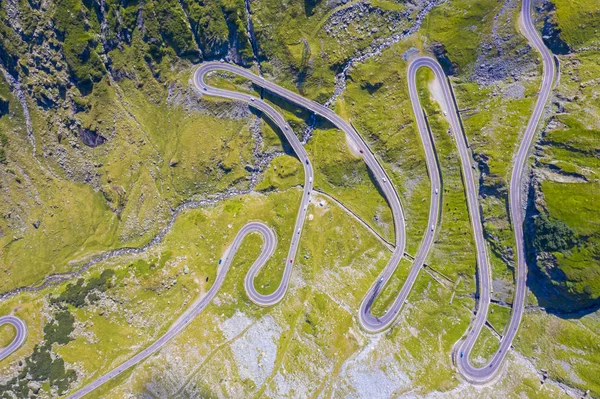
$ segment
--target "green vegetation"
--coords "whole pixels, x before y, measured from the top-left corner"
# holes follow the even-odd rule
[[[504,3],[493,0],[458,0],[450,3],[443,7],[436,7],[426,18],[422,31],[431,40],[442,43],[449,54],[450,60],[458,66],[458,73],[465,73],[472,67],[477,55],[480,44],[490,33],[492,29],[494,17],[498,12]]]
[[[7,158],[5,149],[8,145],[8,137],[2,132],[0,132],[0,164],[6,165],[7,163]]]
[[[284,155],[274,159],[266,170],[263,180],[256,186],[256,191],[267,192],[277,190],[281,191],[292,187],[304,184],[303,171],[300,163],[297,158],[288,155]]]
[[[555,252],[564,252],[577,244],[578,240],[573,230],[563,222],[559,220],[550,218],[545,214],[541,213],[534,221],[534,227],[536,231],[536,235],[533,239],[533,245],[538,251]]]
[[[98,82],[102,78],[106,72],[104,65],[96,50],[96,35],[91,32],[90,28],[98,29],[99,27],[94,10],[90,11],[80,0],[59,0],[56,5],[56,10],[54,17],[55,24],[59,35],[64,38],[64,42],[63,49],[65,58],[70,70],[81,90],[87,93],[92,89],[94,83]],[[88,26],[91,22],[92,26]]]
[[[69,336],[73,330],[74,316],[68,310],[58,311],[54,316],[54,320],[44,326],[44,339],[47,345],[48,344],[56,343],[63,346],[72,340]]]
[[[106,269],[97,277],[92,277],[85,285],[83,278],[78,279],[77,284],[67,284],[66,288],[59,296],[52,299],[52,303],[57,304],[63,303],[78,307],[82,307],[86,305],[86,300],[91,303],[98,299],[97,293],[105,292],[111,285],[111,280],[114,276],[114,271],[110,269]]]
[[[401,42],[378,57],[370,59],[352,69],[347,84],[347,91],[336,101],[336,112],[350,120],[384,166],[399,193],[406,219],[407,253],[415,254],[427,224],[429,186],[423,148],[416,128],[413,124],[412,113],[403,111],[411,109],[406,82],[406,64],[398,61],[404,51],[413,44]],[[369,92],[368,87],[377,87],[381,81],[386,83],[375,91]]]
[[[25,361],[17,376],[0,385],[0,398],[9,399],[15,397],[28,397],[31,388],[36,396],[42,388],[54,391],[59,395],[66,394],[70,384],[78,378],[75,370],[66,368],[64,360],[54,352],[53,345],[64,345],[73,340],[69,335],[73,332],[74,316],[67,310],[55,312],[52,320],[43,327],[44,337],[43,343],[35,345],[33,352]]]
[[[498,337],[493,334],[486,326],[484,326],[474,345],[470,358],[471,361],[474,366],[479,367],[486,365],[489,361],[494,353],[498,350],[499,346],[499,341]]]
[[[3,348],[7,346],[13,341],[16,336],[16,330],[13,326],[9,324],[6,324],[0,327],[0,348]]]
[[[560,34],[561,38],[575,48],[591,47],[595,44],[599,44],[597,32],[600,27],[600,10],[597,3],[593,1],[579,0],[553,0],[552,2],[556,7],[555,21],[560,29]]]
[[[345,134],[337,129],[329,128],[321,128],[315,130],[311,139],[306,148],[315,169],[314,189],[322,191],[332,196],[358,215],[363,220],[389,241],[394,242],[394,233],[392,215],[385,199],[378,188],[363,160],[348,148],[356,143],[350,143]]]
[[[257,192],[182,212],[162,242],[141,254],[123,256],[96,264],[78,280],[14,296],[1,303],[0,314],[14,313],[26,321],[29,335],[25,345],[0,364],[5,383],[0,389],[0,397],[56,396],[85,385],[150,344],[215,281],[219,259],[242,225],[259,219],[275,229],[278,239],[276,252],[255,282],[262,293],[272,292],[280,282],[303,183],[302,167],[274,126],[230,101],[199,97],[189,89],[190,62],[227,57],[247,67],[253,60],[243,0],[58,1],[39,6],[36,2],[8,2],[0,7],[0,59],[5,69],[20,81],[29,108],[36,145],[33,149],[20,102],[0,74],[0,255],[0,292],[35,283],[50,273],[74,270],[94,254],[114,248],[143,246],[169,221],[173,209],[189,200],[198,200],[234,189],[245,190],[258,178]],[[163,350],[95,392],[98,397],[152,396],[159,397],[319,396],[345,397],[366,396],[363,381],[375,382],[387,397],[414,395],[561,397],[562,392],[549,380],[542,389],[535,369],[548,369],[550,378],[598,396],[597,314],[564,320],[534,308],[527,312],[515,345],[520,354],[508,354],[507,370],[492,387],[471,388],[459,382],[448,354],[467,328],[475,305],[475,252],[454,139],[428,87],[431,75],[421,70],[418,88],[431,126],[443,174],[442,213],[434,246],[394,328],[374,338],[356,325],[356,308],[390,257],[381,242],[328,196],[334,197],[388,240],[394,241],[391,213],[361,159],[342,133],[317,118],[316,128],[306,147],[315,168],[315,187],[329,196],[313,192],[290,287],[281,304],[267,308],[256,307],[244,294],[243,279],[263,244],[256,234],[245,239],[215,300]],[[435,7],[418,33],[348,70],[347,89],[338,97],[334,110],[355,126],[384,165],[399,192],[407,220],[407,252],[414,255],[427,225],[430,190],[423,152],[408,98],[404,54],[413,47],[428,55],[438,44],[457,73],[452,79],[468,139],[481,174],[479,185],[486,237],[491,248],[494,282],[512,281],[512,229],[507,216],[506,188],[514,153],[538,90],[540,66],[516,29],[517,1],[455,0]],[[561,82],[551,108],[562,113],[550,122],[535,152],[536,217],[530,236],[551,270],[563,277],[552,281],[574,304],[592,304],[600,291],[597,204],[598,169],[597,50],[561,57]],[[356,53],[411,26],[419,7],[390,0],[334,2],[251,0],[251,18],[256,30],[260,67],[265,76],[321,102],[331,97],[336,72]],[[595,48],[596,11],[588,3],[556,1],[555,22],[573,50]],[[411,264],[405,258],[375,304],[374,313],[381,313],[396,295]],[[299,136],[312,121],[309,114],[267,94],[265,98],[281,110]],[[509,60],[506,73],[481,85],[475,72],[491,56]],[[473,357],[483,363],[495,349],[497,340],[485,329]],[[500,332],[511,314],[508,308],[493,305],[487,320]],[[213,78],[220,87],[257,93],[244,79],[218,77]],[[261,173],[254,174],[260,158],[280,154]],[[95,147],[84,141],[86,133],[105,139]],[[0,345],[14,336],[10,329],[0,330]],[[500,38],[503,43],[497,53],[484,54]]]
[[[533,361],[538,369],[542,368],[547,370],[550,378],[584,390],[589,389],[592,397],[600,395],[600,384],[593,370],[597,369],[600,364],[600,346],[598,342],[596,333],[600,327],[597,315],[591,314],[575,320],[555,317],[544,312],[525,313],[521,329],[515,340],[515,346],[518,351]]]
[[[582,51],[573,56],[561,60],[561,78],[557,96],[564,99],[557,104],[562,111],[549,122],[540,141],[541,150],[537,158],[539,162],[536,189],[541,200],[536,203],[536,210],[541,215],[531,223],[531,250],[544,255],[536,261],[541,276],[540,283],[547,284],[552,288],[553,296],[542,290],[536,293],[545,306],[567,312],[595,307],[600,297],[600,221],[596,205],[600,199],[600,188],[597,178],[600,168],[598,157],[600,134],[596,122],[600,109],[592,99],[598,87],[593,79],[600,70],[597,51]],[[558,24],[559,28],[568,31],[571,27]],[[561,10],[557,2],[557,13],[570,11]],[[569,41],[569,45],[577,47],[577,43]],[[574,3],[574,7],[580,7],[579,3]]]
[[[372,1],[364,3],[353,0],[343,3],[319,1],[290,1],[283,8],[278,0],[258,0],[251,3],[252,16],[261,58],[263,72],[275,75],[279,83],[288,88],[299,92],[320,102],[326,101],[332,94],[335,75],[349,59],[378,40],[401,32],[410,26],[411,22],[401,13],[407,9],[403,4],[388,0]],[[341,15],[347,15],[348,22],[340,22]],[[411,12],[411,17],[415,16],[420,8],[416,7]],[[363,9],[369,10],[359,15]]]

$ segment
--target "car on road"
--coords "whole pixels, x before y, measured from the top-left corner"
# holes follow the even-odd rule
[[[435,194],[438,194],[439,190],[437,187],[435,190]]]
[[[460,352],[460,358],[463,358],[464,356],[464,352]]]
[[[443,115],[446,116],[447,116],[447,112],[445,111],[443,111]]]
[[[254,102],[255,100],[255,98],[254,97],[249,98],[252,99],[250,100]]]
[[[297,230],[297,234],[300,234],[301,233],[301,229],[300,228]]]
[[[306,165],[309,165],[309,161],[307,158],[305,162],[306,162]]]
[[[293,259],[291,257],[290,262],[291,263],[293,263]]]
[[[360,154],[364,154],[364,151],[361,149],[359,150]]]
[[[431,227],[431,231],[434,231],[435,226],[432,224]]]
[[[219,263],[219,266],[222,262],[222,259],[219,259],[218,265]]]
[[[382,179],[383,183],[386,183],[387,181],[387,180],[385,177]]]

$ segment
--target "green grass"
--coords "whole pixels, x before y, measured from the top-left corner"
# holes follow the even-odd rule
[[[407,252],[415,254],[427,224],[429,184],[424,158],[424,152],[411,113],[403,111],[411,109],[406,84],[406,64],[396,60],[412,44],[403,42],[385,52],[378,59],[371,59],[353,69],[347,82],[347,90],[336,102],[336,111],[351,121],[382,163],[399,193],[406,219]],[[378,89],[370,94],[367,88],[379,82],[386,82]]]
[[[597,3],[581,0],[567,1],[569,0],[554,0],[553,3],[556,7],[556,14],[555,19],[561,32],[560,37],[569,44],[577,49],[598,44],[598,38],[597,33],[600,28],[600,10]]]
[[[267,168],[263,178],[260,183],[256,186],[256,191],[267,192],[277,190],[283,190],[304,184],[303,169],[298,159],[288,155],[284,155],[274,159]]]
[[[318,121],[312,136],[306,147],[315,171],[314,188],[334,197],[354,212],[364,221],[390,241],[394,240],[393,222],[391,212],[385,199],[379,191],[371,177],[368,169],[361,158],[350,150],[348,140],[343,133],[337,129],[331,127],[324,121]],[[304,182],[300,166],[294,158],[288,156],[275,159],[273,165],[268,168],[265,177],[257,187],[258,191],[269,191],[280,185],[300,184]],[[306,120],[311,117],[308,112],[267,93],[266,99],[286,117],[295,133],[301,138],[300,132],[306,127]],[[218,78],[217,83],[223,88],[238,91],[245,91],[245,80]],[[287,178],[289,183],[283,183]],[[276,172],[273,166],[277,168]]]
[[[470,355],[470,362],[476,367],[485,366],[499,348],[499,340],[487,327],[483,327],[473,347],[473,349]]]
[[[455,279],[459,276],[472,276],[474,271],[473,267],[476,261],[474,241],[466,199],[461,165],[455,138],[447,133],[450,126],[443,116],[441,109],[431,96],[427,85],[434,76],[429,69],[420,69],[418,73],[417,84],[422,105],[429,116],[429,124],[432,131],[435,148],[441,169],[442,177],[442,187],[439,192],[442,197],[440,224],[428,263],[434,268]],[[466,281],[468,289],[472,289],[475,281]]]
[[[332,16],[337,12],[353,8],[359,2],[353,1],[343,4],[320,2],[313,8],[307,7],[309,2],[291,2],[282,7],[275,0],[261,0],[251,4],[252,16],[261,55],[267,58],[262,62],[263,70],[269,74],[274,74],[283,85],[319,101],[325,101],[333,92],[335,72],[354,54],[370,45],[377,39],[384,38],[407,28],[411,22],[400,16],[397,23],[390,24],[387,19],[399,14],[405,6],[387,0],[370,2],[370,7],[376,7],[379,12],[370,12],[352,21],[348,27],[348,32],[342,31],[337,37],[333,37],[333,32],[337,31],[338,26],[333,25],[330,33],[325,32],[325,27],[330,25]],[[386,27],[371,32],[371,26]],[[360,27],[368,27],[361,31]],[[271,23],[278,20],[277,24]]]
[[[16,330],[13,326],[9,324],[6,324],[1,327],[0,328],[0,348],[3,348],[7,346],[13,341],[16,336]]]
[[[562,319],[540,312],[526,313],[519,333],[515,341],[515,345],[517,350],[533,360],[537,367],[547,369],[550,377],[583,390],[589,389],[592,396],[600,394],[600,386],[593,370],[597,369],[600,362],[600,349],[595,333],[599,327],[597,315],[589,315],[577,320],[573,319]]]
[[[490,324],[495,328],[498,333],[502,335],[505,327],[510,319],[511,309],[498,305],[491,303],[490,308],[487,319]]]
[[[310,290],[293,277],[291,287],[281,306],[265,309],[257,307],[248,300],[243,290],[243,280],[250,264],[257,255],[260,244],[259,236],[252,236],[245,240],[216,299],[187,330],[175,339],[171,349],[179,351],[183,342],[195,342],[199,353],[209,354],[224,339],[212,329],[216,320],[223,320],[240,311],[256,319],[265,314],[270,314],[322,348],[326,357],[338,355],[337,368],[343,363],[342,353],[349,357],[356,349],[356,343],[342,339],[352,327],[352,314],[341,308],[338,303],[346,304],[344,308],[355,309],[370,284],[385,262],[381,255],[383,247],[370,233],[366,232],[341,209],[332,204],[326,207],[311,208],[312,220],[307,220],[296,271],[304,281],[312,281]],[[137,274],[131,271],[119,279],[112,295],[122,298],[123,318],[110,311],[99,317],[97,308],[76,310],[77,319],[93,320],[90,329],[99,341],[93,345],[81,337],[60,350],[65,360],[86,359],[80,355],[95,349],[101,355],[84,362],[86,370],[107,369],[124,359],[123,355],[152,337],[172,322],[172,310],[186,308],[182,301],[186,298],[193,299],[197,294],[190,295],[195,285],[180,273],[181,261],[175,267],[170,260],[163,268],[151,269],[149,274]],[[227,244],[244,220],[265,220],[271,225],[285,222],[286,227],[292,223],[277,216],[276,204],[289,202],[283,199],[296,197],[295,191],[284,193],[275,193],[266,198],[253,196],[229,200],[213,209],[191,211],[181,215],[164,245],[179,254],[174,259],[193,258],[203,266],[190,265],[190,279],[200,277],[202,284],[199,291],[204,291],[204,272],[213,280],[220,247]],[[282,335],[280,346],[288,349],[278,354],[278,362],[289,364],[293,353],[306,353],[307,348],[289,332]],[[178,273],[177,283],[172,289],[160,291],[160,299],[154,290],[148,289],[165,279],[164,273]],[[273,259],[280,259],[280,251],[287,251],[286,237],[278,232],[278,250]],[[134,317],[132,325],[127,325],[127,315],[137,314],[155,328],[140,326],[138,317]],[[209,362],[202,370],[191,374],[195,380],[207,378],[206,372],[212,368]],[[113,381],[99,391],[114,394],[115,385]],[[190,243],[180,249],[181,236],[193,237]],[[351,275],[360,280],[349,289],[347,282]],[[228,238],[222,236],[222,228],[232,222],[236,227],[226,228]],[[109,334],[108,331],[119,328],[119,334]],[[139,372],[145,373],[147,366],[142,365]],[[127,287],[123,286],[124,278],[130,282]],[[119,277],[119,266],[113,265]],[[131,285],[131,281],[138,281],[138,285]],[[331,335],[341,338],[331,340]],[[194,256],[196,250],[201,256]],[[336,303],[329,298],[337,298]],[[261,216],[254,219],[253,214]]]
[[[549,181],[544,181],[541,188],[545,198],[546,204],[551,215],[558,218],[566,223],[578,233],[586,236],[596,234],[600,231],[600,220],[597,210],[597,205],[600,200],[600,186],[596,183],[561,183]]]
[[[45,167],[33,161],[28,151],[20,151],[29,147],[23,125],[22,109],[5,84],[0,85],[0,95],[10,100],[10,110],[15,113],[15,118],[0,118],[2,132],[10,133],[10,139],[3,146],[7,158],[6,165],[1,166],[4,190],[2,212],[20,216],[13,219],[3,219],[0,224],[4,234],[0,239],[3,248],[0,257],[5,277],[0,285],[2,291],[37,282],[47,274],[66,271],[88,256],[114,247],[142,245],[157,233],[168,220],[172,208],[194,195],[204,195],[222,191],[229,187],[248,188],[246,165],[254,163],[251,155],[252,145],[245,145],[253,140],[248,129],[251,119],[230,120],[215,116],[227,103],[210,101],[206,103],[209,115],[186,111],[180,106],[165,104],[166,90],[149,79],[141,89],[128,79],[121,81],[118,91],[104,79],[95,84],[94,92],[85,99],[87,111],[78,114],[83,126],[109,138],[108,142],[94,150],[88,149],[85,157],[95,162],[99,190],[76,182],[84,177],[81,171],[70,177],[50,158]],[[279,139],[266,124],[260,124],[265,136],[264,151],[282,148]],[[70,146],[62,145],[71,164],[85,163],[82,157]],[[36,133],[42,132],[48,122],[31,107]],[[40,220],[38,230],[32,226]],[[123,92],[123,101],[116,92]]]
[[[315,178],[314,187],[334,197],[355,213],[384,237],[390,241],[394,241],[394,226],[391,212],[385,199],[378,189],[371,177],[368,169],[362,159],[350,151],[345,134],[339,130],[331,129],[316,129],[306,148],[315,169]]]
[[[503,4],[493,0],[483,0],[471,1],[459,0],[434,8],[427,17],[421,32],[431,40],[441,42],[449,53],[449,58],[458,65],[461,72],[468,70],[471,64],[475,61],[480,42],[491,32],[494,17]]]

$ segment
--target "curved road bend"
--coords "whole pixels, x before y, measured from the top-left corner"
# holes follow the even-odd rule
[[[314,173],[306,151],[294,133],[281,115],[272,107],[258,98],[239,93],[217,89],[206,89],[202,93],[246,102],[263,112],[281,129],[303,165],[305,174],[305,183],[300,206],[281,283],[273,293],[266,295],[259,294],[254,287],[253,280],[257,274],[274,252],[277,242],[276,234],[262,222],[250,222],[242,227],[222,257],[222,264],[214,283],[206,295],[198,299],[180,316],[166,333],[148,347],[114,369],[84,387],[69,397],[73,399],[80,398],[156,352],[180,332],[197,317],[211,301],[219,290],[229,269],[232,261],[243,240],[248,234],[257,233],[262,236],[264,242],[260,254],[247,273],[244,285],[249,298],[258,305],[265,306],[275,304],[283,298],[288,287],[293,265],[305,219],[313,183]]]
[[[25,323],[19,318],[15,316],[10,315],[0,317],[0,326],[7,324],[11,324],[16,330],[16,335],[12,342],[7,346],[3,348],[0,348],[0,361],[7,357],[15,351],[23,344],[26,339],[27,335],[27,329]]]
[[[478,368],[471,365],[468,357],[485,322],[489,301],[489,287],[483,283],[488,279],[488,274],[483,271],[479,273],[481,281],[480,288],[484,297],[480,298],[476,319],[470,331],[454,353],[456,363],[461,374],[471,383],[484,383],[490,381],[496,374],[514,339],[521,321],[525,302],[527,269],[524,247],[521,185],[522,177],[529,151],[539,122],[550,93],[555,72],[555,65],[550,52],[544,45],[531,20],[531,0],[523,0],[521,14],[521,29],[523,34],[534,48],[540,53],[543,63],[543,71],[542,82],[535,108],[527,126],[514,161],[514,167],[511,177],[509,192],[509,203],[511,219],[515,235],[517,254],[516,283],[516,291],[513,303],[511,319],[500,342],[498,350],[487,365]]]
[[[199,66],[194,75],[194,85],[204,94],[245,102],[266,114],[281,129],[303,165],[305,173],[305,182],[304,191],[281,284],[272,294],[262,295],[255,290],[253,281],[258,272],[274,252],[276,241],[275,234],[264,223],[255,222],[245,225],[238,234],[229,249],[225,251],[224,262],[215,282],[207,294],[203,297],[196,300],[192,305],[173,325],[168,331],[150,346],[116,368],[86,386],[69,397],[75,399],[82,397],[157,351],[189,324],[210,302],[218,291],[229,268],[231,261],[243,239],[248,233],[257,232],[263,236],[264,242],[261,254],[252,266],[246,276],[244,285],[249,298],[258,305],[267,306],[274,304],[282,299],[287,289],[307,209],[314,178],[313,170],[304,147],[280,114],[263,100],[247,94],[210,87],[204,81],[205,76],[209,71],[220,70],[237,74],[250,80],[274,94],[305,108],[327,119],[347,134],[358,146],[367,165],[375,177],[391,207],[394,219],[396,245],[391,257],[380,278],[387,281],[399,263],[403,255],[405,246],[404,219],[399,197],[389,178],[384,170],[353,127],[328,108],[280,87],[242,68],[233,65],[216,62],[208,62]],[[383,329],[394,320],[390,319],[386,324],[377,324],[378,329]]]
[[[419,68],[424,67],[431,69],[440,84],[444,104],[448,114],[447,118],[450,124],[459,153],[463,174],[469,214],[477,251],[477,263],[479,270],[479,290],[478,309],[469,337],[474,337],[473,343],[485,323],[490,300],[490,268],[487,255],[478,199],[478,193],[476,188],[472,165],[472,159],[464,136],[462,132],[457,112],[452,97],[452,93],[443,70],[439,63],[430,57],[417,57],[410,63],[408,70],[408,76],[409,92],[421,137],[424,143],[429,170],[433,170],[430,164],[435,163],[435,155],[431,148],[428,130],[419,100],[416,82],[416,74]],[[421,267],[433,240],[433,229],[429,228],[414,262],[413,269]],[[429,218],[429,222],[432,227],[437,225],[439,200],[432,201]],[[440,177],[432,174],[431,179],[432,183]],[[463,359],[466,359],[467,353],[465,352]]]
[[[392,306],[381,319],[377,319],[370,314],[370,306],[382,287],[388,281],[403,255],[405,244],[404,218],[399,198],[386,173],[353,127],[328,108],[280,87],[244,69],[228,64],[212,62],[200,65],[194,76],[194,84],[205,94],[243,101],[264,112],[277,123],[305,166],[305,188],[285,270],[281,285],[273,294],[262,296],[254,290],[253,280],[260,269],[273,253],[276,239],[274,233],[264,224],[257,222],[249,223],[242,228],[225,254],[225,260],[214,284],[206,295],[195,302],[174,324],[169,331],[150,346],[132,358],[74,394],[69,398],[79,398],[157,351],[196,317],[212,299],[221,286],[235,252],[247,234],[257,232],[263,236],[265,242],[261,254],[249,271],[245,281],[245,287],[250,298],[258,304],[265,306],[281,300],[287,288],[305,214],[313,176],[306,152],[282,117],[271,107],[262,100],[245,94],[212,88],[204,83],[204,75],[211,70],[223,70],[243,76],[258,85],[285,99],[310,110],[328,120],[342,130],[358,145],[368,166],[381,188],[391,208],[394,219],[396,246],[388,263],[363,300],[359,314],[360,322],[367,331],[375,332],[383,330],[392,323],[410,289],[404,287]],[[520,207],[520,180],[527,154],[551,86],[554,68],[551,57],[536,33],[527,13],[522,13],[525,35],[542,55],[544,63],[544,75],[542,87],[534,113],[529,123],[518,153],[511,181],[510,206],[517,241],[518,267],[517,292],[515,299],[515,305],[508,332],[501,342],[500,351],[496,353],[489,366],[481,369],[473,368],[467,360],[471,349],[484,323],[489,303],[489,288],[482,291],[483,299],[479,301],[478,316],[471,331],[460,347],[465,355],[457,360],[459,371],[470,381],[475,383],[486,382],[494,376],[517,330],[522,314],[525,291],[526,267],[524,261],[522,222]],[[432,191],[439,187],[439,170],[437,175],[430,171],[438,170],[430,151],[432,147],[429,136],[424,137],[423,121],[419,122],[421,111],[417,102],[412,102],[425,148],[432,181]],[[433,228],[429,227],[405,286],[411,288],[420,267],[415,266],[424,259],[433,238]],[[439,201],[434,200],[432,196],[429,221],[437,221],[437,212],[431,212],[439,207]],[[470,216],[477,236],[478,209],[475,203]],[[455,111],[450,111],[450,121],[455,132],[459,132],[458,119]],[[483,256],[483,260],[479,265],[487,265],[484,248],[478,244],[478,259]],[[462,168],[471,177],[466,185],[473,184],[472,172],[465,161]],[[415,60],[435,70],[437,64],[428,65],[426,56]],[[530,0],[524,0],[523,9],[530,10]],[[480,273],[480,278],[489,279],[489,273]],[[457,141],[465,141],[461,134],[455,134]],[[450,98],[444,89],[446,102]]]
[[[404,253],[405,245],[405,224],[403,212],[397,191],[391,183],[388,175],[355,129],[332,110],[316,102],[307,99],[254,74],[250,71],[230,64],[215,62],[208,62],[201,65],[197,70],[194,76],[194,83],[201,92],[211,95],[233,99],[244,100],[249,95],[209,87],[204,80],[206,74],[211,71],[226,71],[243,77],[283,99],[309,110],[326,119],[346,134],[357,146],[367,166],[371,171],[382,191],[392,211],[395,231],[395,247],[386,266],[367,293],[359,311],[359,320],[363,328],[370,332],[378,332],[390,326],[402,305],[403,300],[399,295],[384,317],[378,318],[371,315],[370,306],[382,287],[389,279],[398,265]],[[253,286],[248,283],[249,275],[246,286],[249,295],[257,296]],[[262,104],[262,101],[255,100],[253,105]],[[256,299],[252,299],[257,303],[266,305],[271,303],[259,303]],[[411,287],[415,277],[408,285]]]

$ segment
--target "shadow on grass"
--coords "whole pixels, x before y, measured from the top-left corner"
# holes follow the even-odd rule
[[[544,266],[538,264],[537,257],[538,253],[532,244],[535,236],[534,219],[539,213],[535,205],[535,188],[532,181],[529,185],[526,215],[523,224],[527,269],[527,286],[537,299],[539,306],[544,308],[547,313],[554,315],[563,319],[579,319],[600,309],[600,298],[592,299],[587,295],[568,293],[568,279],[562,270],[556,267],[552,268],[545,273],[540,269]]]

